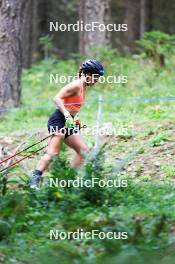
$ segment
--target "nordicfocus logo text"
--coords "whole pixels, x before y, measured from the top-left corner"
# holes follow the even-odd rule
[[[127,232],[116,232],[110,231],[106,232],[98,230],[85,231],[82,229],[78,229],[77,231],[73,232],[68,232],[56,230],[50,230],[50,240],[73,240],[71,239],[78,240],[84,240],[82,239],[91,240],[97,239],[104,240],[102,239],[117,240],[124,240],[128,239],[128,235]]]
[[[97,21],[96,21],[89,23],[85,23],[82,21],[78,21],[74,24],[67,24],[59,23],[58,21],[56,22],[50,22],[49,24],[50,28],[50,32],[55,31],[59,31],[63,32],[68,31],[68,32],[73,31],[77,32],[82,31],[92,32],[97,30],[101,32],[107,31],[114,32],[127,31],[128,29],[128,25],[126,24],[104,24]]]
[[[89,180],[86,180],[80,177],[74,180],[69,179],[67,180],[55,178],[54,179],[52,178],[49,179],[49,187],[55,187],[60,188],[58,187],[65,188],[71,188],[69,187],[78,188],[93,188],[96,186],[100,187],[101,188],[125,188],[128,186],[127,181],[128,180],[122,179],[103,179],[93,178]]]
[[[120,84],[126,84],[128,81],[128,76],[121,74],[117,76],[117,75],[100,76],[100,77],[96,74],[94,74],[91,81],[87,79],[86,80],[86,84],[91,83],[92,80],[93,82],[98,79],[98,83],[105,84],[103,83],[113,84],[111,83]],[[72,76],[70,75],[68,76],[56,74],[49,74],[50,84],[56,84],[60,83],[62,84],[66,84],[78,79],[79,78],[78,75]]]

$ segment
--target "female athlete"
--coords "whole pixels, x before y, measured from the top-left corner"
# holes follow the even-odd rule
[[[104,71],[103,67],[99,61],[92,59],[88,59],[82,63],[79,73],[79,78],[73,81],[62,88],[54,98],[53,100],[57,107],[55,111],[50,117],[48,121],[48,130],[51,135],[48,145],[47,152],[40,160],[37,165],[35,169],[29,182],[30,188],[39,189],[42,175],[55,156],[55,155],[59,155],[62,142],[64,141],[68,146],[75,150],[76,155],[72,163],[72,167],[79,167],[82,163],[85,155],[88,151],[88,147],[84,141],[80,133],[77,133],[76,116],[85,101],[85,97],[86,91],[88,86],[93,86],[97,82],[99,77],[104,75]]]

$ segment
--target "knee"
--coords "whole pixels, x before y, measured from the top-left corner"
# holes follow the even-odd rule
[[[86,145],[82,147],[81,147],[78,152],[79,155],[84,157],[89,151],[89,149]]]

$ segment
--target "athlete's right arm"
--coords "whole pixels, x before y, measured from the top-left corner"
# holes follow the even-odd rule
[[[64,105],[63,100],[64,98],[75,95],[77,94],[80,88],[79,83],[76,79],[75,81],[74,81],[69,84],[68,84],[61,89],[53,99],[54,103],[57,105],[60,110],[65,116],[65,117],[70,116],[69,112],[68,111]]]

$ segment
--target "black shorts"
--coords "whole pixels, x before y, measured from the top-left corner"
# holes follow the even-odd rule
[[[61,133],[65,134],[65,138],[67,138],[69,136],[74,134],[78,134],[80,129],[78,127],[70,128],[65,128],[65,117],[62,112],[58,109],[56,109],[50,117],[47,125],[49,133],[52,134],[61,132]],[[73,115],[72,117],[74,118]]]

